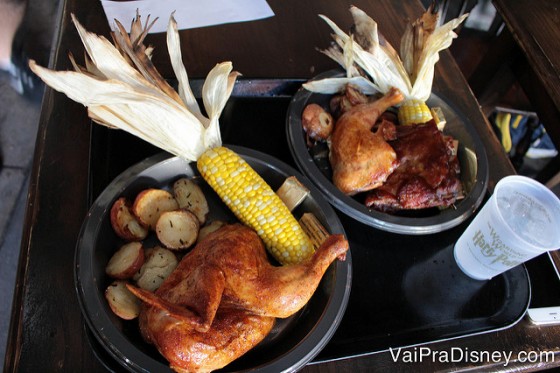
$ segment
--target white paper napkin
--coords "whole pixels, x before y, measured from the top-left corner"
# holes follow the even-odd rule
[[[170,15],[174,12],[174,16],[180,29],[186,29],[230,23],[251,21],[271,17],[274,13],[265,0],[155,0],[117,1],[101,0],[106,16],[112,28],[115,19],[119,20],[124,26],[128,28],[138,9],[144,21],[149,14],[152,20],[159,16],[158,20],[151,29],[150,33],[166,32]]]

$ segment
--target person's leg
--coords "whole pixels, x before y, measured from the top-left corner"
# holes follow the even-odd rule
[[[23,44],[22,37],[28,36],[21,33],[20,27],[24,18],[27,5],[27,0],[0,0],[0,78],[5,81],[7,80],[14,90],[32,102],[40,103],[42,97],[44,85],[40,79],[31,71],[28,65],[28,58],[26,52],[23,48]]]
[[[26,0],[0,0],[0,68],[6,70],[10,67],[12,54],[12,47],[15,34],[22,21],[25,12],[26,4]]]

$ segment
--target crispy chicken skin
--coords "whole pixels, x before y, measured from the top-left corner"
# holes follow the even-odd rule
[[[371,130],[376,123],[379,116],[389,108],[401,102],[404,98],[401,92],[393,87],[387,94],[378,100],[368,103],[356,105],[342,115],[335,124],[335,129],[331,138],[330,161],[333,171],[333,182],[342,192],[348,195],[353,195],[357,193],[370,190],[382,185],[398,164],[396,153],[387,142],[387,135],[395,132],[387,127],[393,125],[388,122],[382,122],[375,132]]]
[[[188,254],[181,261],[175,270],[154,293],[128,285],[129,289],[146,303],[140,315],[141,332],[148,341],[155,344],[158,349],[171,363],[174,368],[178,367],[187,371],[200,369],[191,360],[203,355],[205,368],[218,369],[240,356],[257,344],[268,334],[276,317],[285,318],[300,310],[311,298],[329,265],[338,258],[344,260],[349,242],[341,235],[331,235],[305,263],[276,267],[270,263],[262,242],[254,231],[240,224],[225,226],[207,236]]]
[[[188,324],[170,315],[166,310],[149,306],[139,315],[140,330],[145,339],[156,346],[159,351],[169,362],[171,368],[178,372],[209,372],[223,367],[248,351],[260,342],[267,336],[274,326],[275,318],[271,317],[250,315],[247,311],[231,309],[219,309],[212,325],[208,332],[199,332],[195,330]]]

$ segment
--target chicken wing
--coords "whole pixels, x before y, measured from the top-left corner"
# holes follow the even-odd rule
[[[335,129],[331,138],[330,161],[333,171],[333,182],[344,194],[351,195],[373,189],[383,184],[387,178],[398,165],[396,153],[387,142],[395,132],[394,125],[386,121],[375,131],[371,131],[377,121],[378,117],[390,107],[396,105],[402,101],[404,97],[398,89],[393,88],[381,99],[368,103],[356,105],[342,115],[335,124]]]

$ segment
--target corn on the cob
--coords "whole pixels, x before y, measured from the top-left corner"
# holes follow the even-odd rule
[[[85,30],[73,15],[74,21],[91,60],[88,71],[76,64],[76,72],[54,72],[30,62],[30,68],[49,85],[88,107],[88,114],[95,122],[113,128],[120,128],[186,160],[196,161],[200,171],[204,178],[242,222],[254,228],[263,240],[270,253],[282,264],[298,263],[310,256],[314,251],[312,243],[286,206],[268,185],[249,165],[233,152],[221,146],[221,138],[219,128],[219,117],[231,93],[238,73],[232,71],[231,61],[218,64],[209,72],[202,91],[202,98],[208,117],[203,116],[190,88],[186,71],[182,63],[177,25],[171,15],[168,28],[168,42],[172,66],[177,75],[181,94],[177,94],[151,64],[142,41],[148,31],[148,21],[144,30],[138,14],[133,23],[133,27],[142,37],[133,32],[134,43],[119,22],[114,39],[118,49],[107,40]]]
[[[378,31],[377,23],[363,11],[353,5],[349,8],[354,22],[349,33],[345,32],[331,20],[325,16],[320,16],[333,30],[332,37],[334,41],[323,53],[343,67],[346,71],[346,78],[337,77],[314,80],[303,85],[305,89],[318,93],[333,94],[341,92],[348,83],[357,86],[361,92],[368,95],[377,92],[385,94],[392,88],[398,88],[407,98],[425,101],[430,98],[435,70],[434,66],[439,59],[438,53],[449,47],[457,35],[453,30],[465,20],[468,13],[444,23],[440,21],[440,14],[435,1],[419,18],[407,25],[401,40],[399,49],[394,48]],[[412,120],[416,123],[423,123],[429,120],[431,115]],[[404,118],[401,123],[409,123]],[[406,104],[402,110],[406,110]]]
[[[218,147],[208,150],[197,160],[197,168],[203,177],[240,221],[253,228],[262,239],[270,253],[282,264],[296,264],[309,257],[314,252],[313,245],[297,221],[282,201],[265,181],[251,168],[249,164],[231,150],[224,147]]]
[[[398,119],[400,124],[403,125],[421,124],[427,122],[433,118],[431,112],[426,103],[420,100],[414,99],[408,99],[401,104],[398,111]]]

